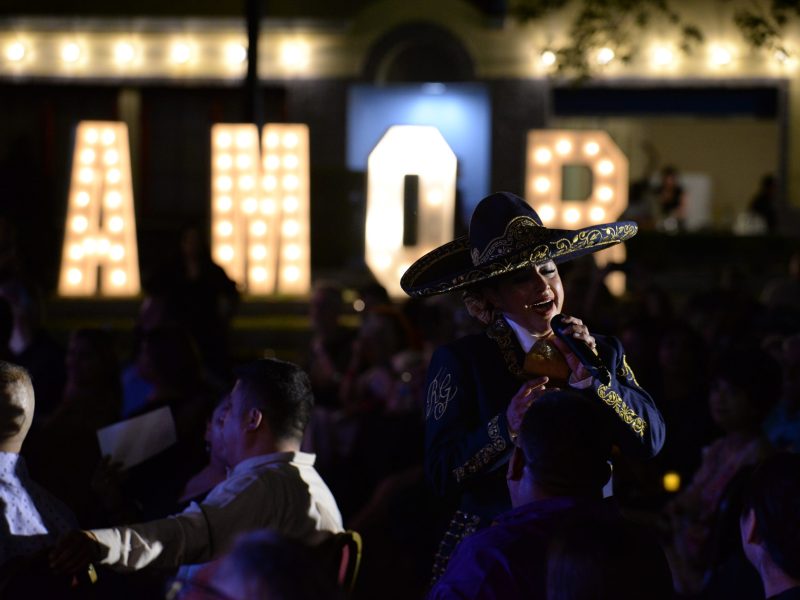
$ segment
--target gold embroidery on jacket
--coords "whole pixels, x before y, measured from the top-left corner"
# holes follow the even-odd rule
[[[460,483],[464,479],[477,473],[493,461],[506,449],[507,445],[506,441],[500,433],[499,424],[500,415],[497,415],[488,422],[489,443],[481,449],[461,467],[456,468],[453,472],[456,481]]]
[[[623,353],[622,360],[622,367],[618,370],[618,374],[620,377],[624,377],[631,380],[637,387],[641,387],[638,383],[634,374],[631,368],[628,364],[625,356]]]
[[[644,419],[638,416],[624,401],[618,393],[601,383],[597,388],[597,394],[606,404],[613,408],[622,420],[631,427],[634,432],[643,438],[647,424]]]

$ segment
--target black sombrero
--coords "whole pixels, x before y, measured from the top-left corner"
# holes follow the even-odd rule
[[[633,237],[638,228],[635,222],[625,221],[596,225],[576,230],[545,228],[535,210],[521,198],[509,192],[497,192],[481,200],[473,212],[468,236],[462,236],[427,253],[411,265],[401,278],[401,287],[411,297],[420,297],[433,295],[460,289],[502,275],[550,261],[560,263],[604,249]]]

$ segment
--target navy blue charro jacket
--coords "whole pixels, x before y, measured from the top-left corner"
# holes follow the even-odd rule
[[[512,448],[505,412],[511,399],[528,378],[521,371],[524,354],[512,330],[503,319],[498,319],[485,333],[470,335],[438,348],[433,356],[429,367],[425,410],[426,432],[425,470],[429,480],[439,494],[459,494],[460,510],[480,517],[480,527],[487,525],[495,515],[510,508],[504,470]],[[591,397],[608,408],[609,425],[614,430],[616,443],[624,453],[644,458],[655,455],[663,445],[665,429],[662,417],[648,393],[639,386],[627,362],[621,343],[616,338],[594,335],[598,353],[612,375],[611,384],[607,386],[593,377],[590,387],[577,391]]]

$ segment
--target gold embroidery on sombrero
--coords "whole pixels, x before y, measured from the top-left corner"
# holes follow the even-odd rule
[[[507,224],[503,234],[491,240],[481,253],[477,248],[473,248],[471,252],[472,261],[474,266],[482,265],[496,258],[509,254],[515,246],[515,242],[524,240],[526,238],[532,238],[537,229],[540,234],[543,226],[537,224],[530,216],[518,216],[513,219]]]
[[[517,348],[512,331],[505,320],[502,316],[498,316],[486,330],[488,337],[496,342],[505,361],[510,373],[522,380],[526,379],[522,366],[518,357]]]
[[[480,256],[481,264],[455,277],[433,282],[426,287],[410,291],[409,295],[416,296],[443,293],[523,268],[586,250],[595,250],[624,241],[636,234],[638,226],[628,223],[613,225],[577,232],[574,236],[562,238],[548,242],[542,242],[541,237],[550,230],[537,225],[528,217],[517,217],[510,222],[503,240],[492,242]],[[421,273],[442,259],[466,253],[465,261],[470,254],[468,238],[460,238],[421,257],[403,277],[406,286],[413,286]],[[519,247],[524,249],[512,255],[504,255],[499,249],[508,247]],[[485,262],[494,258],[500,259],[490,265]]]
[[[507,445],[505,439],[500,435],[499,422],[500,415],[493,417],[489,422],[487,426],[489,438],[489,443],[481,449],[463,465],[453,470],[453,474],[457,482],[459,483],[467,477],[475,474],[492,462],[506,449]]]
[[[631,380],[636,386],[641,387],[638,383],[634,374],[631,368],[628,364],[625,356],[623,353],[622,360],[622,367],[618,371],[619,376],[624,377]]]
[[[630,426],[633,431],[641,437],[644,437],[644,432],[647,425],[644,419],[638,416],[623,400],[618,393],[601,383],[597,388],[597,395],[608,405],[613,408],[623,421]]]

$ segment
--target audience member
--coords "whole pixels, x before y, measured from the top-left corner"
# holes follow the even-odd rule
[[[609,461],[615,437],[614,430],[607,414],[595,403],[573,391],[551,391],[539,397],[527,411],[507,471],[508,486],[513,508],[499,515],[493,525],[465,538],[457,548],[445,572],[431,591],[430,600],[500,598],[507,600],[546,598],[547,549],[554,538],[571,525],[588,521],[622,525],[623,520],[613,499],[603,499],[603,488],[610,475]],[[648,561],[649,572],[662,574],[651,582],[653,597],[661,597],[670,586],[666,562],[655,541],[647,543],[648,552],[638,553],[637,560]]]
[[[777,222],[777,196],[778,190],[777,181],[774,175],[770,174],[766,174],[761,179],[758,190],[750,202],[749,207],[749,211],[758,216],[763,220],[765,228],[768,233],[775,233]]]
[[[179,598],[183,600],[197,600],[223,597],[227,600],[334,600],[339,597],[335,582],[322,570],[319,558],[312,548],[270,531],[259,531],[242,535],[229,553],[216,562],[206,567],[184,586]]]
[[[764,417],[776,400],[780,389],[780,369],[772,358],[752,344],[730,349],[718,355],[712,363],[709,403],[713,420],[724,431],[724,435],[709,446],[704,452],[701,464],[691,483],[667,507],[674,539],[669,554],[679,592],[696,593],[702,589],[712,550],[709,546],[715,517],[721,500],[733,478],[743,467],[755,464],[769,453],[771,448],[761,429]]]
[[[204,438],[208,457],[208,464],[201,470],[190,478],[186,483],[178,500],[179,504],[185,504],[195,501],[199,502],[206,496],[209,491],[225,480],[227,473],[227,468],[225,464],[222,434],[226,404],[224,400],[216,406],[207,424]]]
[[[795,334],[782,340],[778,354],[782,369],[782,388],[779,400],[764,422],[764,429],[772,445],[777,449],[800,453],[800,334]]]
[[[20,451],[33,420],[35,401],[33,387],[28,373],[20,367],[0,360],[0,504],[3,518],[0,522],[0,566],[16,556],[28,556],[54,543],[59,536],[77,525],[75,518],[65,506],[31,479]]]
[[[686,206],[686,194],[683,188],[679,183],[678,169],[670,164],[661,169],[660,182],[655,191],[657,205],[659,209],[660,221],[660,228],[669,232],[683,230]]]
[[[180,514],[163,519],[135,525],[73,532],[64,537],[51,554],[52,565],[59,572],[76,572],[92,562],[100,562],[122,572],[148,567],[169,569],[213,560],[227,551],[238,534],[262,528],[269,528],[304,541],[313,541],[319,531],[342,531],[342,522],[336,501],[313,467],[314,457],[298,450],[313,402],[308,376],[297,366],[283,361],[263,359],[240,368],[235,386],[226,400],[222,434],[225,465],[232,471],[227,479],[212,490],[202,502],[193,504]],[[181,574],[184,578],[192,569],[183,569]]]
[[[740,522],[742,543],[745,554],[761,576],[765,597],[769,600],[796,600],[800,598],[800,509],[800,456],[795,454],[779,453],[767,459],[754,470],[746,492]]]

